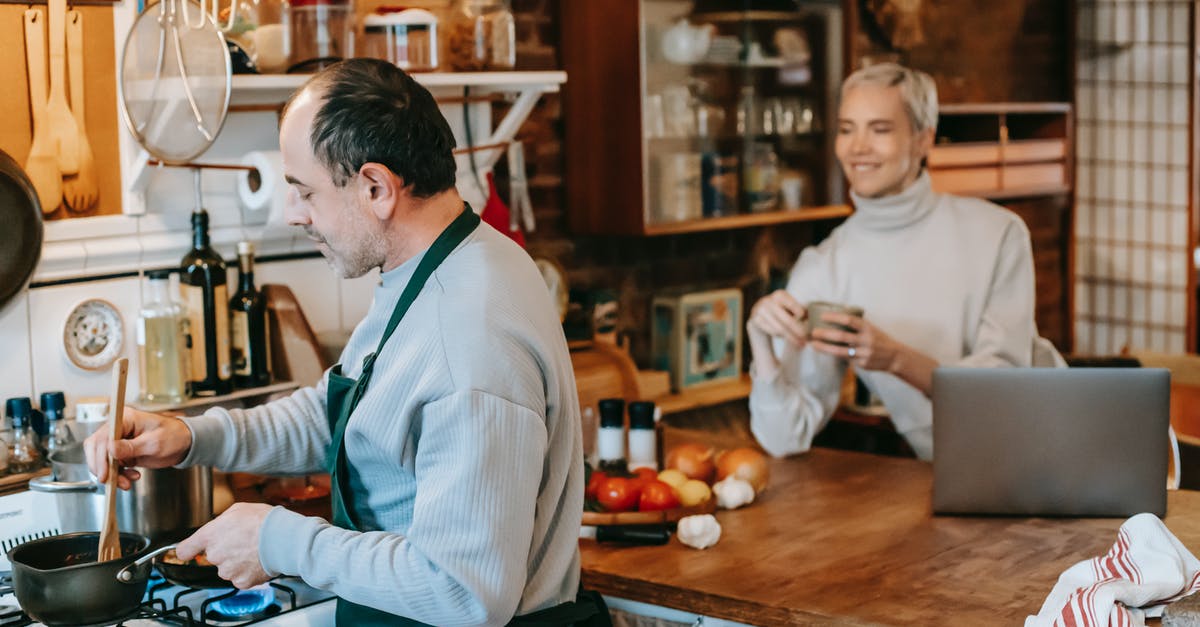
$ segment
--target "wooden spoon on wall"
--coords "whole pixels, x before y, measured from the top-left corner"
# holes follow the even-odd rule
[[[78,11],[72,10],[67,13],[66,29],[71,110],[78,127],[78,174],[63,178],[63,197],[69,208],[75,212],[83,212],[89,209],[97,202],[99,194],[95,171],[94,156],[87,134],[85,120],[84,80],[83,67],[83,33],[82,14]]]
[[[47,109],[52,134],[57,151],[60,172],[64,174],[74,174],[78,171],[79,153],[78,139],[79,133],[76,122],[67,103],[66,85],[64,76],[66,60],[65,49],[65,26],[66,0],[48,0],[48,33],[50,45],[49,55],[50,65],[50,88]]]
[[[24,168],[37,193],[43,213],[51,213],[57,209],[62,197],[62,181],[46,109],[47,99],[45,19],[41,9],[29,9],[24,12],[24,26],[30,102],[33,125],[31,150],[25,161]]]
[[[117,477],[120,470],[118,462],[110,457],[106,488],[106,518],[100,534],[98,560],[102,562],[120,558],[121,554],[120,538],[117,520],[116,502],[118,486]],[[110,437],[114,442],[122,438],[123,430],[122,425],[128,363],[128,358],[119,358],[113,366],[112,398],[110,404]]]

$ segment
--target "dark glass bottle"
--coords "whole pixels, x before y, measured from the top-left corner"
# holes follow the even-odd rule
[[[191,367],[189,391],[192,396],[208,396],[229,393],[232,389],[229,342],[229,320],[225,262],[210,246],[207,212],[201,209],[192,214],[193,248],[182,260],[180,279],[181,298],[189,318]]]
[[[254,249],[252,243],[244,241],[238,243],[239,267],[239,287],[229,304],[231,319],[231,356],[234,385],[239,388],[262,386],[270,383],[269,323],[265,296],[255,288],[253,268]]]
[[[43,440],[44,447],[48,458],[56,452],[75,442],[74,435],[64,419],[65,403],[65,394],[59,391],[41,393],[40,399],[41,410],[45,417],[48,431],[46,436]]]

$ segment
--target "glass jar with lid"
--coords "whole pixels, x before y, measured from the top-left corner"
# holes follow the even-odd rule
[[[387,60],[408,72],[434,71],[438,69],[438,19],[433,13],[422,9],[404,9],[399,7],[383,6],[363,18],[363,56]]]
[[[238,45],[248,56],[260,73],[282,73],[287,70],[291,51],[290,0],[237,0],[237,12],[230,23],[229,6],[222,10],[220,18],[222,24],[231,23],[231,28],[225,33],[226,39]]]
[[[327,67],[340,60],[354,56],[354,36],[355,14],[352,0],[291,0],[291,50],[289,73],[311,73]]]
[[[446,36],[446,60],[452,69],[460,71],[511,70],[516,64],[515,20],[508,0],[456,0],[448,21],[448,32]]]

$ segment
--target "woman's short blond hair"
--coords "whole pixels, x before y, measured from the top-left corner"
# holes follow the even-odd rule
[[[936,129],[938,118],[938,103],[936,86],[931,76],[924,72],[888,62],[872,65],[854,72],[842,83],[841,92],[842,99],[850,89],[864,85],[871,85],[887,87],[898,87],[914,132],[919,133],[927,129]]]

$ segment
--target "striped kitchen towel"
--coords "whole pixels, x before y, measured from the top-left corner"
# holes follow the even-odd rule
[[[1037,615],[1027,617],[1024,627],[1139,627],[1145,625],[1145,617],[1160,617],[1166,605],[1200,589],[1200,562],[1167,528],[1159,518],[1150,513],[1142,513],[1129,518],[1119,529],[1117,542],[1106,555],[1077,563],[1062,574]]]

